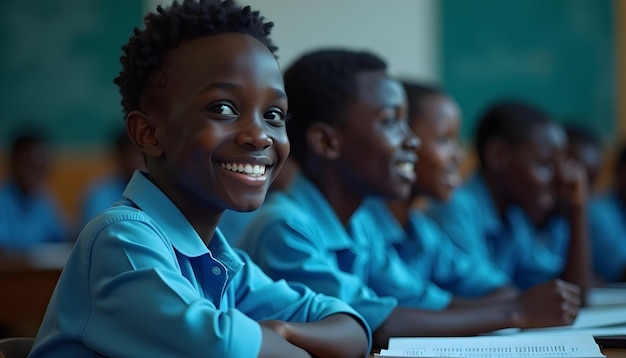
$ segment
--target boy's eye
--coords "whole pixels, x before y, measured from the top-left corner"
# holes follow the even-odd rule
[[[392,126],[397,125],[400,121],[400,119],[395,117],[387,117],[382,121],[384,125],[388,126]]]
[[[208,111],[218,114],[228,116],[232,116],[237,115],[237,113],[235,109],[230,106],[226,104],[216,104],[218,105],[211,106]]]
[[[271,121],[283,121],[285,117],[283,112],[279,110],[276,109],[265,112],[264,116],[264,119]]]

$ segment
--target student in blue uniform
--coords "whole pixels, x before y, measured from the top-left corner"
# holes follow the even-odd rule
[[[38,244],[64,241],[69,240],[68,225],[57,200],[53,193],[46,188],[44,182],[48,173],[50,162],[50,150],[47,138],[43,133],[36,129],[32,129],[21,131],[17,131],[14,135],[8,158],[8,175],[4,183],[0,184],[0,249],[13,250],[26,250]]]
[[[274,55],[276,48],[268,37],[272,25],[256,12],[229,1],[211,0],[178,2],[147,15],[144,30],[136,30],[124,50],[121,74],[114,80],[120,88],[128,133],[146,158],[148,173],[136,171],[124,192],[124,199],[92,219],[82,232],[55,289],[30,357],[76,357],[80,356],[145,357],[364,357],[369,353],[367,325],[348,305],[334,298],[314,293],[303,285],[270,280],[245,254],[232,249],[216,227],[224,209],[253,210],[261,204],[271,183],[289,153],[289,145],[285,128],[287,102],[281,73]]]
[[[420,141],[408,128],[405,95],[400,83],[388,77],[385,63],[372,53],[333,49],[323,49],[303,55],[285,73],[285,86],[290,102],[290,113],[293,117],[287,125],[292,147],[292,158],[298,162],[301,171],[284,191],[275,193],[267,199],[242,237],[240,244],[270,276],[303,283],[317,291],[336,296],[353,306],[368,322],[374,331],[374,347],[386,346],[389,337],[398,336],[474,334],[507,327],[525,327],[564,324],[570,323],[577,311],[577,294],[566,284],[556,286],[547,297],[533,291],[513,300],[474,307],[449,307],[449,298],[431,300],[419,278],[399,259],[385,253],[383,237],[374,242],[369,238],[367,218],[359,208],[366,197],[407,198],[415,179],[414,166],[417,159],[414,152]]]
[[[614,169],[614,185],[591,200],[589,206],[589,214],[591,238],[593,252],[594,272],[604,280],[611,282],[626,282],[626,145],[622,145],[619,151]]]
[[[580,287],[583,297],[590,283],[590,268],[588,251],[588,237],[585,213],[587,190],[586,178],[582,167],[573,161],[565,160],[567,139],[562,127],[534,106],[518,101],[500,101],[487,110],[479,124],[475,141],[479,163],[478,169],[460,189],[456,190],[450,199],[430,206],[429,213],[443,228],[457,246],[466,252],[485,260],[490,260],[508,274],[518,287],[524,289],[559,277]],[[556,217],[551,215],[558,203],[564,216]]]
[[[421,139],[421,143],[416,152],[419,159],[415,167],[417,179],[413,185],[410,197],[406,200],[391,200],[386,202],[379,198],[366,199],[365,208],[371,216],[371,232],[375,238],[381,237],[388,241],[387,249],[392,250],[411,268],[417,277],[424,279],[431,295],[438,295],[455,306],[465,297],[480,297],[483,302],[490,300],[506,299],[517,294],[510,284],[509,278],[489,261],[476,259],[475,256],[466,254],[455,246],[438,225],[425,215],[418,206],[426,204],[424,200],[430,198],[447,199],[455,188],[462,183],[460,167],[464,154],[457,141],[460,122],[460,112],[455,102],[436,87],[408,81],[404,81],[403,86],[407,94],[409,113],[409,126]]]
[[[86,225],[88,221],[101,211],[109,207],[122,198],[122,194],[127,184],[135,170],[145,170],[145,165],[143,157],[131,141],[127,133],[125,127],[116,133],[111,151],[115,165],[116,166],[114,172],[102,178],[99,178],[90,184],[85,191],[81,208],[82,220],[82,225]]]

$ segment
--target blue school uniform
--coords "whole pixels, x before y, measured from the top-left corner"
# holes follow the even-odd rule
[[[384,236],[371,240],[367,232],[371,227],[368,223],[369,217],[360,209],[354,213],[347,227],[342,224],[329,203],[313,183],[302,174],[298,174],[286,190],[272,194],[266,201],[240,239],[239,244],[266,273],[276,279],[281,278],[291,281],[302,282],[316,291],[337,297],[349,304],[366,319],[372,329],[377,329],[387,318],[397,305],[436,310],[447,307],[452,297],[450,293],[416,278],[414,274],[400,259],[385,251]]]
[[[284,281],[273,282],[246,255],[231,248],[218,229],[207,247],[181,212],[143,173],[135,172],[124,193],[126,199],[95,217],[82,232],[54,291],[30,357],[126,356],[131,357],[256,357],[260,350],[262,335],[258,320],[273,319],[298,322],[317,321],[340,311],[359,317],[348,305],[336,299],[314,293],[303,285],[289,285]]]
[[[121,199],[124,190],[128,182],[121,176],[109,176],[93,183],[86,189],[83,200],[82,207],[82,224],[86,225],[88,221],[94,217],[100,212],[108,208]]]
[[[510,284],[508,276],[498,269],[488,260],[483,260],[467,254],[454,245],[437,224],[418,210],[411,210],[406,228],[402,227],[382,199],[367,199],[364,207],[371,216],[369,232],[373,234],[376,239],[383,238],[387,241],[387,249],[395,251],[398,255],[414,272],[416,277],[426,280],[429,284],[451,292],[456,295],[468,297],[481,297],[494,290],[501,288]]]
[[[22,192],[14,182],[9,180],[0,189],[0,248],[14,250],[27,249],[37,244],[64,241],[68,239],[66,224],[60,213],[60,207],[51,194],[43,189],[27,195]]]
[[[595,272],[608,281],[619,281],[626,269],[626,208],[619,198],[616,191],[612,190],[602,194],[590,201],[588,213],[592,247],[594,267]]]
[[[489,260],[506,273],[517,286],[523,289],[557,278],[564,269],[568,252],[569,238],[569,227],[566,220],[561,217],[554,217],[544,228],[537,228],[518,206],[511,206],[506,211],[504,220],[500,216],[483,177],[477,172],[445,202],[433,201],[427,211],[428,215],[440,225],[454,243],[465,252],[484,260]]]

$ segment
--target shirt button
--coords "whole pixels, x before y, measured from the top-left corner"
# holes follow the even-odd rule
[[[221,274],[221,269],[217,266],[213,266],[212,269],[212,273],[217,276]]]

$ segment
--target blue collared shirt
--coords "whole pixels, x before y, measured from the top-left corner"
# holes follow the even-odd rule
[[[555,217],[542,229],[536,227],[518,206],[512,206],[507,209],[504,220],[500,216],[483,177],[476,173],[445,202],[432,202],[427,212],[443,229],[454,243],[465,252],[484,260],[489,260],[507,274],[517,286],[523,289],[551,280],[560,276],[565,266],[568,252],[570,234],[567,222],[561,217]]]
[[[55,289],[30,357],[90,357],[96,355],[116,357],[256,357],[259,353],[262,335],[258,320],[273,319],[298,322],[317,321],[335,313],[344,312],[358,317],[354,310],[339,300],[314,293],[303,285],[290,285],[283,281],[272,281],[243,253],[232,249],[218,230],[207,247],[177,207],[142,173],[136,171],[124,193],[126,199],[95,217],[82,232]]]
[[[328,202],[316,186],[303,175],[299,173],[286,190],[272,195],[260,209],[239,243],[271,277],[304,283],[314,290],[338,297],[349,304],[366,319],[372,329],[377,329],[400,302],[408,306],[427,309],[441,309],[447,307],[449,294],[441,294],[445,298],[430,300],[424,296],[425,291],[413,273],[405,267],[401,260],[391,257],[384,252],[384,240],[382,236],[373,241],[368,233],[368,216],[360,209],[353,214],[348,227],[344,227]]]
[[[64,241],[68,239],[67,226],[60,212],[60,207],[50,193],[42,189],[28,195],[24,194],[13,181],[7,181],[0,188],[0,248],[11,249],[27,249],[37,244]]]
[[[439,226],[417,209],[410,212],[406,229],[402,227],[383,200],[370,198],[366,201],[365,208],[372,218],[369,232],[374,234],[378,238],[384,238],[387,243],[386,252],[390,255],[398,255],[415,274],[416,279],[423,279],[426,296],[432,296],[433,301],[439,299],[448,304],[450,294],[468,297],[479,297],[509,284],[509,277],[487,260],[478,259],[474,256],[467,254],[455,246]]]
[[[594,267],[596,273],[600,275],[605,279],[609,281],[619,281],[621,277],[626,269],[626,209],[618,197],[617,192],[612,190],[604,193],[591,200],[589,206],[589,215]]]

